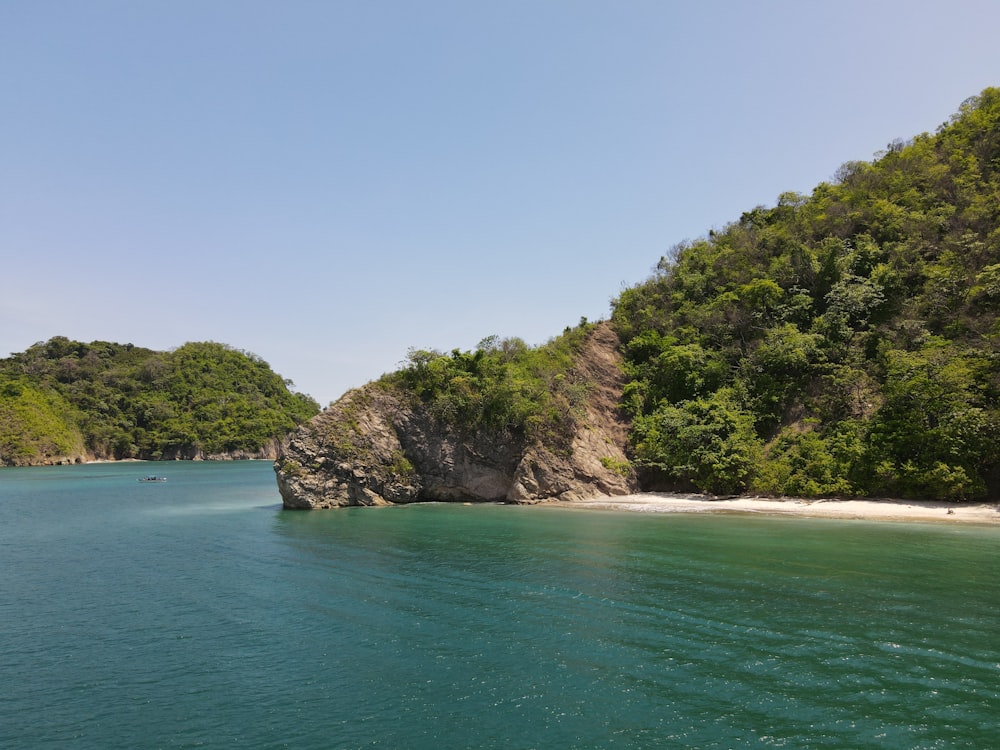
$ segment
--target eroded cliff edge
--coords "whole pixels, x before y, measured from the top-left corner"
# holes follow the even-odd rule
[[[284,439],[274,468],[285,508],[312,509],[360,505],[380,505],[430,501],[481,501],[531,503],[552,499],[570,500],[603,495],[608,496],[629,494],[638,488],[626,457],[627,424],[618,407],[623,381],[618,338],[607,323],[590,326],[566,377],[581,385],[585,396],[566,433],[557,440],[535,437],[522,430],[502,430],[454,426],[436,417],[430,408],[408,393],[378,381],[352,391]]]

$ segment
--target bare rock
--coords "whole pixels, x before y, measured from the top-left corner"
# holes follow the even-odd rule
[[[572,376],[586,381],[588,394],[582,418],[577,419],[567,445],[551,446],[508,431],[503,434],[442,424],[424,406],[378,381],[352,391],[286,438],[275,463],[278,486],[286,508],[308,509],[434,501],[480,501],[532,503],[553,499],[571,500],[602,495],[623,495],[635,491],[636,481],[625,454],[628,426],[618,407],[623,382],[618,339],[606,323],[592,328],[577,360]]]

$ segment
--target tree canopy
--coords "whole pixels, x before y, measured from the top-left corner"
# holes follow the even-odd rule
[[[854,494],[962,500],[1000,495],[1000,400],[1000,89],[990,88],[963,103],[957,114],[933,133],[891,143],[870,162],[850,161],[808,195],[782,194],[774,207],[755,207],[721,230],[673,248],[649,279],[622,292],[613,303],[612,323],[624,342],[628,379],[623,402],[631,414],[634,454],[648,485],[728,493],[749,491],[810,496]]]
[[[463,429],[487,430],[493,433],[528,436],[558,448],[569,439],[574,418],[579,417],[589,384],[573,374],[574,356],[579,350],[591,325],[582,320],[578,327],[566,329],[563,334],[538,347],[529,347],[522,339],[491,336],[483,339],[474,351],[453,350],[450,354],[427,350],[410,350],[405,368],[382,378],[384,386],[399,389],[425,404],[441,422]]]
[[[98,341],[84,343],[57,336],[0,362],[0,463],[27,464],[86,453],[99,458],[166,458],[240,451],[255,452],[318,412],[318,405],[308,396],[292,392],[286,382],[258,356],[214,342],[188,343],[167,353],[129,345]]]

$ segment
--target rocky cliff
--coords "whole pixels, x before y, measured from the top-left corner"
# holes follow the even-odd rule
[[[358,505],[379,505],[428,501],[492,501],[522,503],[631,493],[637,486],[625,455],[627,426],[618,409],[622,380],[618,338],[606,323],[592,327],[578,353],[568,376],[585,385],[586,400],[567,437],[555,443],[528,436],[522,432],[496,431],[445,424],[413,395],[379,381],[352,391],[285,439],[275,466],[278,484],[285,508],[308,509]]]

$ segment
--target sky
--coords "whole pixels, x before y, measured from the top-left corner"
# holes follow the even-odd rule
[[[620,290],[645,280],[672,246],[724,226],[757,205],[772,206],[783,191],[809,193],[848,160],[867,160],[893,140],[936,130],[969,97],[1000,83],[1000,3],[990,0],[682,1],[625,0],[3,0],[0,11],[0,359],[58,335],[169,350],[190,341],[217,341],[255,354],[322,404],[401,366],[409,349],[468,350],[491,334],[541,344],[582,319],[606,319]]]

